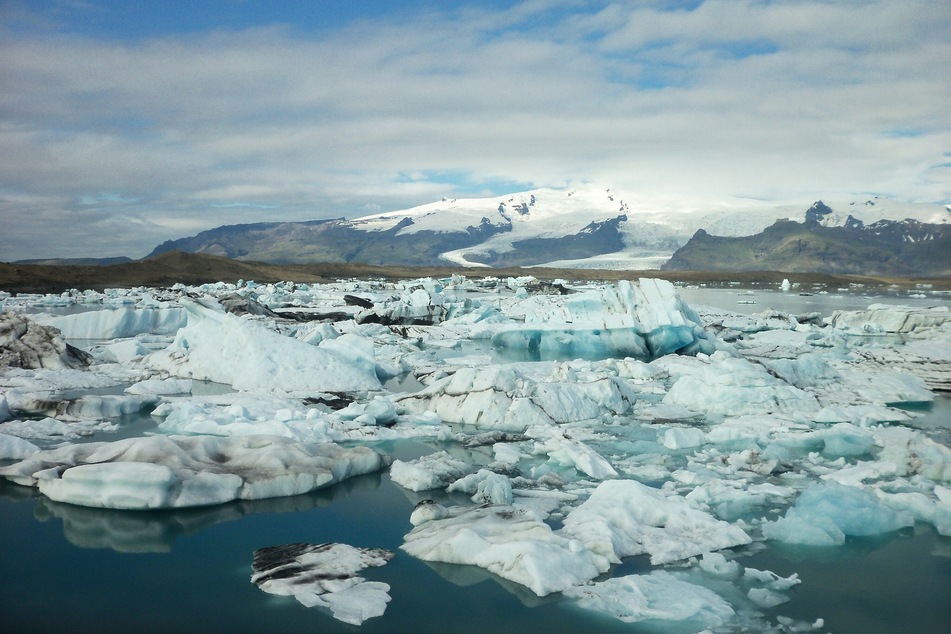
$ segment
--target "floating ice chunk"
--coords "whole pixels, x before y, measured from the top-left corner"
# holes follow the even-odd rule
[[[410,523],[414,526],[418,526],[423,523],[437,519],[442,519],[448,516],[448,508],[429,499],[419,501],[416,506],[410,517]]]
[[[317,345],[324,341],[334,339],[341,335],[331,324],[325,322],[312,325],[308,330],[299,332],[297,338],[312,345]]]
[[[687,448],[692,448],[704,445],[706,441],[706,435],[703,430],[695,428],[683,428],[677,427],[665,430],[663,437],[663,445],[669,449],[676,450]]]
[[[601,480],[618,476],[617,472],[605,458],[583,442],[565,437],[562,433],[553,433],[550,438],[541,443],[537,443],[534,450],[535,454],[547,454],[551,462],[561,466],[572,467],[594,479]]]
[[[502,504],[511,505],[513,501],[512,483],[508,477],[485,469],[481,469],[477,472],[463,477],[450,484],[447,489],[448,492],[460,491],[472,495],[472,501],[481,504]]]
[[[806,426],[795,423],[785,418],[771,415],[746,415],[727,419],[713,427],[707,434],[707,440],[712,443],[719,444],[726,444],[744,440],[754,441],[764,446],[775,436],[782,435],[794,430],[798,431],[809,430]]]
[[[8,368],[46,368],[56,370],[66,368],[82,368],[90,364],[91,356],[66,343],[57,329],[42,325],[26,317],[10,312],[2,312],[0,316],[0,370]]]
[[[147,364],[183,378],[205,379],[231,385],[238,390],[279,391],[312,395],[321,392],[354,392],[381,389],[374,367],[366,363],[362,352],[359,360],[353,355],[309,345],[298,340],[278,334],[256,323],[193,303],[188,303],[189,324],[179,331],[172,345],[167,350],[148,355]]]
[[[592,579],[609,568],[607,559],[588,550],[579,542],[556,533],[529,509],[504,505],[495,505],[470,508],[451,507],[447,517],[422,523],[405,536],[402,550],[422,560],[479,566],[501,577],[528,587],[539,597],[558,592]]]
[[[166,417],[158,426],[158,431],[168,434],[228,436],[251,436],[264,434],[289,437],[298,437],[291,423],[295,413],[287,409],[275,411],[271,408],[265,412],[258,408],[253,415],[239,401],[228,407],[220,407],[212,403],[201,403],[190,399],[177,402],[167,407],[160,413]],[[155,417],[160,412],[152,412]],[[311,428],[314,421],[310,421]]]
[[[325,487],[350,477],[379,470],[389,460],[366,447],[344,448],[332,443],[300,443],[274,436],[248,436],[235,438],[156,436],[127,439],[109,443],[74,444],[36,453],[21,461],[0,469],[0,476],[26,486],[37,486],[42,493],[53,500],[86,506],[138,510],[211,505],[238,499],[258,499],[300,494]]]
[[[763,535],[768,539],[794,544],[829,546],[844,544],[846,536],[863,536],[887,533],[914,524],[914,519],[910,514],[897,512],[882,503],[871,493],[863,489],[830,482],[811,486],[802,493],[794,506],[788,509],[783,518],[763,524]]]
[[[0,433],[0,460],[21,460],[30,456],[40,451],[37,446],[21,438],[4,433]]]
[[[385,425],[392,424],[397,418],[397,409],[394,403],[389,398],[381,396],[375,396],[370,402],[363,404],[354,402],[347,407],[337,412],[338,416],[344,420],[353,420],[362,417],[368,417],[373,420],[368,424],[379,425]]]
[[[610,480],[601,483],[588,500],[570,512],[564,521],[564,532],[578,538],[592,551],[607,558],[613,563],[618,563],[625,557],[647,553],[654,565],[666,563],[717,550],[750,543],[751,539],[742,529],[690,507],[681,497],[667,498],[657,490],[632,480]]]
[[[951,320],[951,313],[946,306],[919,308],[898,305],[872,304],[867,310],[855,311],[835,311],[826,321],[834,327],[856,334],[914,333],[938,327]]]
[[[395,556],[393,552],[381,549],[357,548],[340,543],[308,544],[298,543],[259,549],[254,552],[251,581],[267,593],[282,596],[292,596],[307,607],[320,607],[329,609],[337,620],[358,626],[368,619],[382,615],[390,599],[388,583],[369,582],[356,574],[366,568],[383,566]]]
[[[681,366],[679,370],[680,375],[663,399],[664,404],[678,405],[714,416],[816,411],[820,407],[814,396],[772,376],[761,366],[740,358],[734,358],[716,353],[709,358],[709,363],[700,362]]]
[[[612,327],[606,324],[587,325],[511,324],[499,328],[492,338],[492,347],[523,354],[528,360],[591,359],[602,359],[614,357],[630,357],[647,360],[650,356],[646,341],[632,324],[626,327]]]
[[[534,359],[553,358],[589,358],[628,357],[648,359],[675,353],[711,352],[716,348],[712,337],[702,329],[699,317],[679,297],[671,283],[662,280],[642,278],[637,285],[623,279],[615,286],[575,294],[556,304],[525,309],[524,325],[507,324],[497,328],[492,344],[498,347],[521,350]]]
[[[65,414],[80,419],[90,420],[91,419],[112,418],[139,412],[152,406],[159,400],[156,396],[131,395],[85,395],[68,403],[65,409]]]
[[[441,451],[409,461],[395,460],[392,464],[390,470],[391,479],[404,488],[414,491],[421,491],[446,487],[453,482],[474,471],[474,467],[466,462],[455,459],[445,451]]]
[[[729,621],[736,614],[729,603],[712,590],[699,585],[680,580],[667,571],[661,570],[644,575],[631,575],[564,590],[564,596],[575,600],[580,607],[609,615],[624,622],[657,621],[673,621],[694,623],[697,629],[718,627]]]
[[[719,518],[728,520],[738,517],[768,503],[793,499],[796,491],[790,487],[778,486],[770,483],[750,484],[743,480],[726,480],[717,478],[702,483],[686,494],[685,499],[700,510],[713,509]],[[675,472],[674,477],[678,479],[681,472]]]
[[[882,405],[876,405],[858,404],[856,405],[844,405],[824,407],[812,417],[815,422],[824,424],[843,423],[852,423],[860,427],[867,427],[883,423],[890,423],[908,421],[911,417],[902,410]]]
[[[445,421],[466,424],[488,429],[520,432],[534,425],[548,425],[597,419],[604,415],[624,413],[629,410],[636,397],[633,391],[619,379],[610,377],[589,381],[575,381],[559,383],[543,383],[535,381],[511,366],[490,366],[475,368],[461,368],[452,375],[439,380],[421,391],[397,398],[397,403],[413,413],[432,411]]]
[[[936,442],[919,431],[900,426],[876,428],[873,432],[877,443],[881,444],[883,448],[878,455],[878,460],[871,464],[878,467],[882,475],[912,476],[920,475],[939,483],[951,483],[951,448]],[[838,478],[849,470],[843,470],[829,474],[828,478]]]
[[[11,418],[11,414],[8,401],[5,394],[0,394],[0,423],[1,423]]]
[[[906,372],[921,378],[930,389],[936,390],[951,391],[951,341],[947,340],[942,341],[935,338],[930,339],[911,341],[903,345],[889,346],[868,346],[857,349],[854,353],[863,363],[886,370]],[[946,322],[944,329],[949,327]]]
[[[872,433],[848,423],[837,423],[828,429],[822,430],[815,434],[824,441],[823,453],[830,456],[842,456],[851,457],[869,455],[875,446],[875,438]]]
[[[149,379],[135,383],[124,390],[127,394],[140,395],[157,395],[161,396],[170,395],[189,394],[192,390],[192,381],[188,379],[178,379],[171,378],[167,379]]]
[[[155,309],[151,308],[141,309],[126,307],[94,311],[45,318],[42,322],[60,330],[67,339],[107,339],[130,338],[140,334],[173,334],[187,323],[187,314],[185,309],[180,307]]]
[[[103,346],[98,354],[98,360],[107,363],[114,363],[127,364],[143,357],[152,351],[133,339],[128,340],[111,343]]]
[[[722,553],[713,552],[703,554],[698,563],[698,567],[709,575],[719,578],[733,580],[737,579],[741,574],[741,567],[737,562],[728,560]]]

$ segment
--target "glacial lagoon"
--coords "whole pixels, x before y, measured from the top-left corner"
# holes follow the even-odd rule
[[[0,480],[0,570],[0,608],[9,631],[280,631],[453,632],[517,631],[690,632],[704,629],[699,621],[647,620],[629,624],[581,607],[557,593],[539,598],[530,589],[474,566],[421,561],[399,549],[413,526],[409,519],[417,502],[429,498],[447,507],[472,505],[469,494],[439,490],[412,491],[397,485],[387,470],[354,477],[312,493],[177,510],[130,511],[90,508],[51,500],[31,489]],[[951,618],[951,537],[939,535],[933,525],[919,520],[899,529],[871,536],[848,536],[843,546],[798,545],[759,539],[723,552],[745,569],[771,571],[783,579],[796,574],[799,582],[781,593],[781,604],[770,606],[751,604],[733,579],[695,574],[696,560],[677,561],[662,568],[718,592],[733,606],[737,615],[712,631],[821,631],[837,632],[942,631]],[[386,614],[366,620],[359,628],[333,619],[328,611],[304,607],[292,598],[267,595],[250,582],[252,553],[261,547],[300,542],[333,542],[392,550],[397,556],[385,566],[364,570],[361,576],[390,585]],[[833,309],[860,310],[875,302],[920,306],[949,305],[946,296],[880,297],[855,289],[819,295],[756,288],[684,289],[679,293],[692,306],[752,315],[771,308],[799,315],[817,310],[827,317]],[[916,416],[901,424],[947,445],[951,433],[951,398],[943,394],[930,403],[904,406]],[[465,455],[452,437],[375,440],[369,446],[404,463],[444,449]],[[155,432],[158,420],[146,411],[108,420],[108,429],[92,430],[75,442],[110,440]],[[441,349],[438,359],[505,361],[482,340]],[[612,566],[599,580],[649,573],[653,568],[647,555],[636,555]],[[638,419],[630,442],[643,445],[669,422]],[[665,468],[687,466],[690,449],[671,443]],[[422,388],[414,376],[396,376],[386,383],[390,392]],[[793,501],[785,499],[748,514],[775,520]],[[191,395],[229,393],[231,388],[196,381]],[[862,453],[842,461],[849,466],[871,460],[872,454]],[[650,481],[649,470],[634,470],[641,480]],[[590,443],[607,455],[604,439]],[[556,530],[562,525],[557,515],[549,521]],[[688,428],[704,423],[691,418]],[[749,520],[741,512],[730,519]]]

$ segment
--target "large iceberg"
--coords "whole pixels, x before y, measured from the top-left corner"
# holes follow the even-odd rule
[[[389,459],[365,447],[344,448],[332,443],[306,444],[275,436],[243,436],[234,438],[155,436],[114,441],[70,445],[31,454],[22,461],[0,469],[0,476],[22,485],[33,486],[52,500],[85,506],[120,509],[142,510],[213,505],[240,499],[257,499],[301,494],[332,485],[349,477],[377,471],[387,465]]]
[[[381,384],[374,370],[338,351],[310,345],[272,331],[257,323],[188,301],[189,325],[179,330],[172,345],[165,351],[154,353],[145,360],[149,365],[178,377],[207,380],[228,384],[239,390],[256,391],[277,391],[310,395],[326,392],[355,392],[381,389]]]
[[[712,353],[715,349],[715,341],[702,327],[699,316],[679,298],[671,283],[661,280],[642,278],[636,285],[627,280],[620,281],[616,286],[572,295],[557,304],[525,312],[523,324],[498,325],[491,343],[496,347],[514,351],[534,360],[543,359],[629,357],[648,359],[676,353],[694,354],[698,352]]]
[[[59,329],[67,339],[105,339],[128,338],[143,334],[173,334],[186,325],[187,313],[183,307],[142,308],[120,307],[115,309],[91,311],[67,315],[38,318],[42,323]]]

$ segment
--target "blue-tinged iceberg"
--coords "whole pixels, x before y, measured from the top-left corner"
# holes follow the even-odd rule
[[[697,314],[677,294],[672,284],[663,280],[642,278],[637,285],[624,279],[615,286],[571,295],[556,304],[535,306],[526,302],[524,322],[498,325],[492,337],[492,345],[531,360],[552,359],[631,357],[638,359],[651,359],[674,353],[684,354],[711,353],[716,349],[715,338],[705,331]]]

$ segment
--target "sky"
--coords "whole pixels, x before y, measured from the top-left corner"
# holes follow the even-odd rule
[[[651,198],[714,202],[739,198],[783,203],[876,194],[913,202],[951,203],[951,3],[946,0],[635,0],[624,2],[549,0],[462,2],[451,0],[352,1],[243,0],[0,0],[0,261],[53,257],[146,256],[158,243],[224,224],[362,216],[455,197],[493,196],[541,187],[605,186]]]

